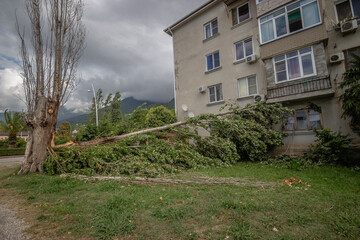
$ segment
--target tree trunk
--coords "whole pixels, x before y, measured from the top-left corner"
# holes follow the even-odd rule
[[[16,135],[17,134],[13,135],[15,134],[10,134],[8,140],[9,149],[10,148],[15,148],[17,140]]]
[[[19,174],[31,173],[38,172],[43,172],[43,164],[46,158],[47,154],[47,149],[51,148],[51,144],[53,136],[53,130],[56,125],[57,119],[57,111],[58,107],[55,107],[53,102],[49,98],[42,97],[39,103],[35,113],[35,119],[29,122],[31,126],[31,130],[29,136],[26,148],[24,159]],[[56,111],[53,110],[56,109]]]

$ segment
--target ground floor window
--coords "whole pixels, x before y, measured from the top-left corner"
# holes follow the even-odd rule
[[[318,112],[313,110],[307,109],[305,110],[298,110],[292,115],[287,115],[284,124],[285,131],[298,131],[305,130],[318,129],[322,128],[322,122],[321,113]]]

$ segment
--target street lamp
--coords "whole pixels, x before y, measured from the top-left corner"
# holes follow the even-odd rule
[[[96,120],[96,125],[98,128],[98,111],[96,97],[95,90],[93,84],[91,84],[92,86],[92,90],[94,97],[95,106]],[[91,90],[88,90],[88,92],[91,92]]]

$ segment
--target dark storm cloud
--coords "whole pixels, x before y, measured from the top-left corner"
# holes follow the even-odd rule
[[[87,30],[87,38],[86,49],[79,66],[79,74],[81,81],[73,95],[65,107],[72,109],[80,109],[89,104],[92,95],[87,92],[93,82],[96,89],[102,88],[105,96],[111,92],[120,91],[124,97],[132,96],[138,99],[162,102],[171,100],[173,96],[173,66],[172,39],[162,31],[165,28],[194,9],[206,2],[206,0],[85,0],[85,14],[83,20]],[[15,62],[18,57],[18,43],[16,35],[14,13],[16,8],[20,24],[26,21],[22,0],[0,0],[0,89],[0,105],[5,105],[9,99],[15,99],[12,95],[6,92],[11,89],[17,94],[21,93],[21,89],[14,91],[14,82],[22,83],[20,78],[15,76],[19,69]]]

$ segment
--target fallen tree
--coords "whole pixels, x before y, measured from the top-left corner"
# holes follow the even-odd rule
[[[71,142],[64,144],[55,146],[54,148],[70,147],[75,146],[92,146],[111,142],[138,135],[161,131],[170,129],[179,126],[187,124],[187,122],[179,122],[168,125],[154,128],[152,128],[138,131],[130,133],[117,136],[103,138],[99,139],[95,139],[90,141],[84,142]]]
[[[64,145],[57,146],[56,153],[51,153],[44,165],[45,172],[52,174],[73,173],[85,175],[122,175],[152,177],[176,173],[189,169],[196,169],[210,167],[230,166],[239,161],[260,161],[267,160],[267,153],[276,147],[282,145],[283,134],[273,128],[274,124],[279,123],[290,110],[278,104],[269,105],[264,103],[258,103],[241,109],[236,106],[229,106],[230,112],[218,114],[206,114],[180,122],[160,127],[152,128],[117,136],[93,140],[86,142],[69,143]],[[209,136],[202,136],[198,134],[199,127],[209,132]],[[174,136],[169,139],[168,132],[172,132]]]

